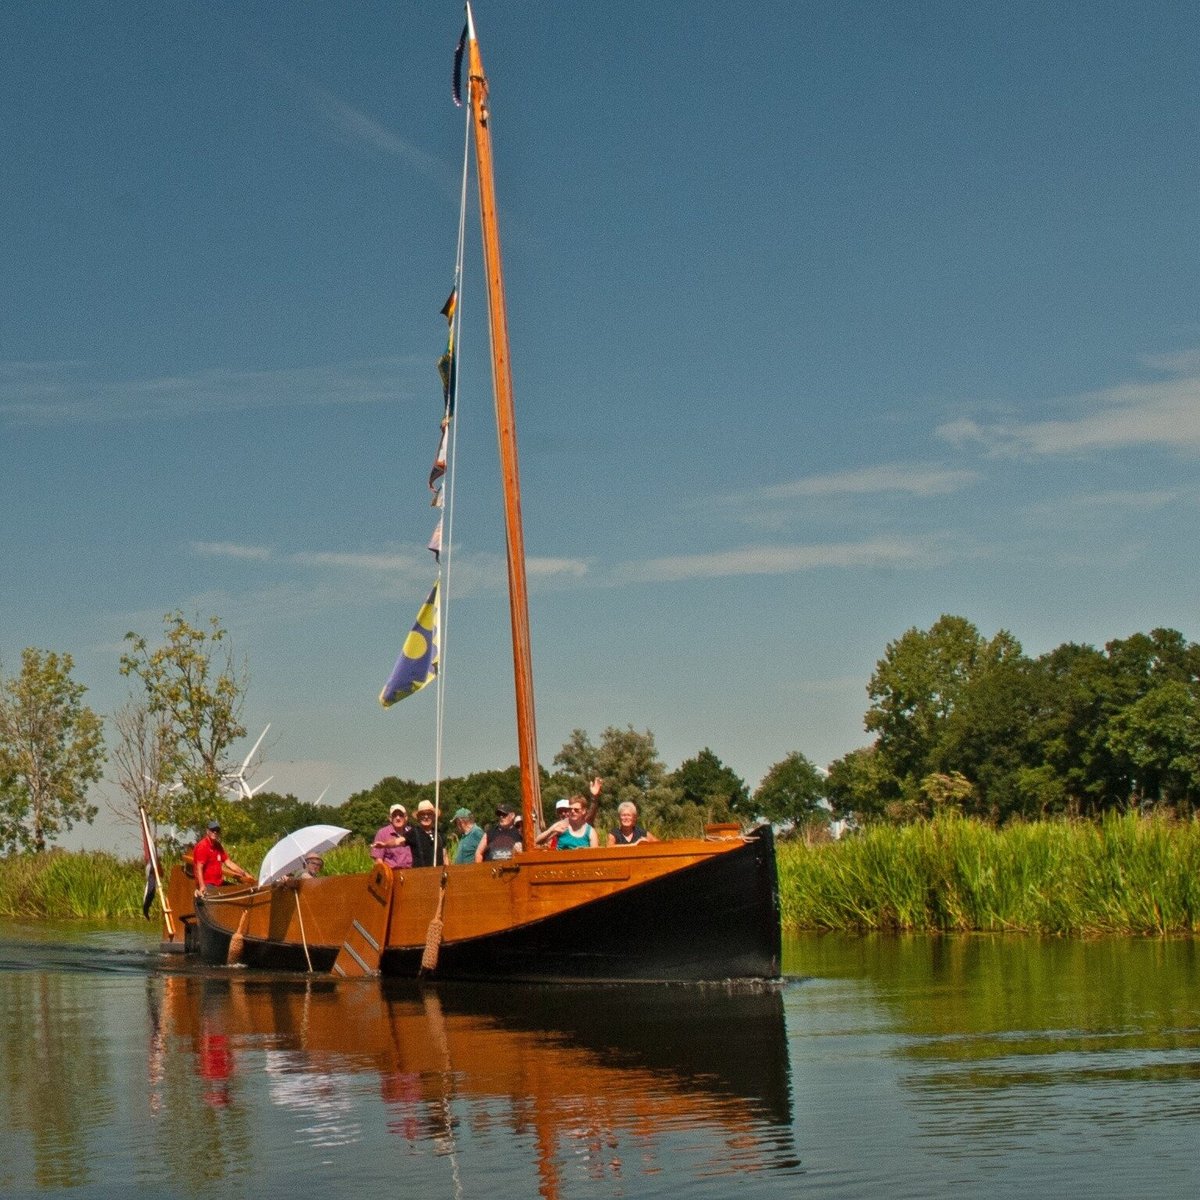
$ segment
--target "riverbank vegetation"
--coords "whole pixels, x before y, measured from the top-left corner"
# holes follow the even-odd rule
[[[1011,823],[998,828],[974,818],[949,815],[902,825],[877,825],[833,843],[781,842],[778,857],[783,922],[791,930],[954,932],[1019,932],[1056,935],[1126,934],[1152,936],[1200,933],[1200,823],[1125,813],[1097,821],[1061,820]],[[142,865],[106,854],[53,852],[0,858],[0,917],[139,921],[144,883]],[[365,870],[370,861],[365,844],[357,839],[326,854],[327,874]],[[270,845],[259,842],[230,846],[236,860],[254,871]]]
[[[1136,808],[1190,814],[1200,802],[1200,647],[1172,629],[1158,629],[1109,642],[1102,648],[1066,643],[1036,658],[1026,655],[1017,639],[1003,629],[988,640],[964,617],[943,615],[926,631],[913,628],[889,644],[870,679],[864,725],[875,741],[830,763],[824,796],[836,812],[859,821],[905,821],[951,809],[997,822],[1057,815],[1099,815]]]
[[[1200,925],[1200,829],[1193,816],[1200,804],[1200,647],[1172,629],[1154,629],[1096,647],[1067,643],[1034,658],[1004,629],[988,639],[962,616],[943,615],[928,630],[911,629],[887,645],[868,682],[864,728],[874,740],[820,770],[798,750],[783,755],[753,790],[706,745],[671,771],[659,756],[652,731],[609,725],[596,742],[577,728],[540,775],[546,812],[559,796],[585,795],[594,776],[605,780],[597,827],[603,837],[625,799],[637,804],[642,824],[662,838],[699,835],[708,822],[771,823],[784,834],[779,853],[784,920],[791,929],[1018,930],[1055,934],[1196,932]],[[327,863],[333,871],[365,868],[365,847],[393,804],[435,800],[435,784],[388,777],[336,804],[308,803],[249,784],[256,764],[232,760],[232,747],[246,732],[238,717],[247,682],[217,618],[194,626],[177,613],[166,616],[162,646],[130,633],[119,667],[135,686],[128,705],[110,720],[110,757],[124,801],[113,812],[128,825],[131,854],[140,843],[139,810],[145,813],[167,862],[196,840],[208,819],[217,817],[236,860],[253,870],[274,840],[306,824],[336,824],[352,832]],[[141,867],[101,855],[46,853],[52,836],[97,812],[84,796],[103,759],[100,718],[83,706],[69,657],[29,649],[17,676],[0,679],[0,856],[0,915],[114,917],[141,913]],[[443,780],[436,790],[443,839],[452,839],[451,814],[462,806],[485,825],[500,803],[520,803],[519,771],[513,766]]]
[[[781,844],[778,855],[783,919],[788,929],[939,932],[1010,931],[1057,935],[1134,934],[1143,936],[1200,932],[1200,824],[1161,816],[1109,815],[1100,820],[1050,820],[1011,823],[998,828],[980,820],[951,814],[901,825],[878,824],[839,841],[809,846],[799,842]]]
[[[141,860],[125,859],[103,852],[70,852],[55,850],[39,854],[22,854],[0,857],[0,919],[85,919],[142,922],[142,906],[146,876]],[[325,852],[325,874],[342,874],[366,871],[372,862],[366,844],[356,841]],[[233,859],[255,873],[272,842],[262,840],[230,846]],[[149,916],[152,925],[160,919],[157,901]],[[173,860],[164,860],[162,870],[168,872]]]

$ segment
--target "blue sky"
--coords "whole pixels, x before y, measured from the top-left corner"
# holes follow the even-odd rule
[[[864,742],[865,683],[889,640],[954,611],[1039,653],[1067,640],[1097,643],[1164,624],[1198,636],[1194,542],[1200,438],[1199,11],[1184,3],[581,4],[492,5],[475,9],[491,90],[523,480],[541,757],[547,764],[573,728],[649,727],[670,767],[707,745],[751,783],[796,748],[821,765]],[[3,301],[0,310],[0,662],[11,673],[25,645],[70,652],[95,708],[111,713],[127,692],[116,665],[127,629],[158,639],[164,612],[220,616],[250,669],[246,745],[271,721],[261,773],[303,798],[338,800],[388,774],[431,779],[433,698],[428,691],[384,713],[375,699],[432,578],[425,479],[436,440],[443,302],[452,279],[464,123],[449,94],[460,7],[425,3],[42,3],[10,6],[0,55]],[[465,280],[453,608],[446,656],[448,774],[515,761],[497,472],[474,207]]]

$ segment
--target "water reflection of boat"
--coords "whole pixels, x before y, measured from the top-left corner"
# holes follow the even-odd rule
[[[289,888],[233,890],[193,905],[193,883],[182,866],[173,870],[168,891],[171,907],[182,919],[183,931],[168,935],[215,966],[232,960],[262,968],[408,976],[432,969],[431,929],[438,927],[436,973],[443,978],[699,981],[778,978],[780,970],[780,916],[773,836],[769,825],[743,835],[736,826],[709,826],[704,837],[617,848],[583,848],[564,855],[531,850],[534,833],[543,828],[535,722],[525,559],[513,399],[493,174],[488,85],[469,7],[463,47],[468,57],[468,100],[475,153],[491,331],[493,387],[503,484],[517,733],[526,851],[504,861],[429,870],[394,871],[382,865],[364,876],[308,880]],[[416,644],[430,655],[437,637],[414,633]],[[455,406],[448,390],[443,431],[451,421]],[[436,630],[436,611],[431,608],[425,634]],[[420,687],[436,672],[426,663]],[[444,378],[455,376],[452,354]]]
[[[435,990],[399,980],[349,987],[328,979],[187,973],[162,977],[161,1030],[168,1040],[188,1039],[202,1093],[224,1100],[228,1091],[214,1086],[211,1048],[218,1046],[226,1080],[238,1072],[237,1058],[257,1056],[266,1072],[272,1102],[298,1109],[324,1145],[351,1143],[362,1135],[362,1075],[373,1075],[397,1131],[449,1145],[459,1124],[484,1120],[535,1137],[542,1194],[554,1195],[565,1157],[593,1154],[606,1171],[624,1159],[626,1172],[656,1169],[666,1141],[683,1130],[708,1130],[720,1154],[710,1171],[764,1170],[795,1166],[787,1053],[781,992],[702,988],[537,988],[442,984]]]

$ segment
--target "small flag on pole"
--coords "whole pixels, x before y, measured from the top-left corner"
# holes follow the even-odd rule
[[[455,315],[457,302],[457,293],[455,288],[440,311],[446,317],[448,325],[447,343],[446,348],[438,363],[438,370],[442,382],[446,416],[454,416],[456,383]]]
[[[434,585],[425,603],[421,608],[388,680],[380,695],[380,703],[386,708],[418,691],[436,678],[438,671],[439,650],[438,645],[440,579]]]
[[[442,547],[443,521],[443,517],[439,515],[439,519],[428,544],[428,549],[434,554],[435,560],[440,563],[440,558]]]
[[[442,480],[446,473],[449,418],[442,419],[439,441],[429,479],[429,488],[433,495],[431,506],[436,507],[443,507]]]

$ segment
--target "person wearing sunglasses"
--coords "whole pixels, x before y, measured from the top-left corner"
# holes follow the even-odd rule
[[[557,821],[539,834],[535,842],[540,845],[550,841],[552,837],[556,839],[556,850],[570,850],[588,847],[594,848],[598,846],[598,838],[595,828],[587,822],[587,804],[582,796],[570,797],[565,819]]]

